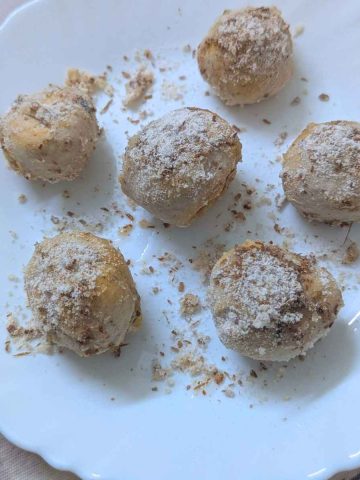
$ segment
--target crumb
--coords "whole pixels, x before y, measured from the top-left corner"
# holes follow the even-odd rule
[[[102,109],[101,109],[99,113],[101,114],[101,115],[106,113],[109,109],[113,102],[113,99],[112,98],[108,100],[108,101]]]
[[[140,120],[138,119],[134,119],[130,117],[127,117],[127,120],[134,125],[138,125],[140,122]]]
[[[20,281],[19,277],[15,276],[17,275],[9,274],[8,276],[8,280],[12,282],[16,282],[16,283]]]
[[[154,60],[154,57],[152,53],[149,49],[145,49],[143,53],[144,57],[149,60],[152,61]]]
[[[236,131],[238,133],[246,132],[246,128],[241,128],[234,124],[232,126]]]
[[[92,94],[99,90],[104,91],[107,95],[111,97],[114,95],[114,91],[113,87],[108,84],[105,74],[96,76],[84,71],[78,70],[80,69],[70,68],[67,72],[67,76],[65,82],[66,86],[77,86],[81,90],[89,94]]]
[[[301,98],[298,96],[297,96],[291,101],[290,105],[293,106],[299,105],[301,102]]]
[[[301,24],[296,26],[294,31],[293,34],[293,38],[296,38],[303,34],[305,29],[304,25]]]
[[[18,196],[18,200],[20,204],[25,204],[27,201],[28,200],[26,195],[25,194],[21,194]]]
[[[357,261],[360,255],[359,247],[358,246],[355,242],[351,241],[350,242],[350,243],[346,250],[341,262],[343,264],[351,264]]]
[[[214,380],[217,385],[223,384],[221,383],[223,382],[225,377],[223,373],[217,371],[214,376]]]
[[[184,292],[185,288],[185,286],[184,282],[179,282],[178,289],[179,292]]]
[[[139,114],[139,118],[140,120],[144,120],[150,116],[154,115],[152,111],[142,110]]]
[[[231,210],[231,212],[233,216],[236,220],[240,222],[244,222],[246,219],[246,218],[243,212],[238,211],[234,210]]]
[[[192,49],[190,45],[191,44],[188,44],[183,47],[183,52],[186,53],[191,53]]]
[[[184,354],[177,356],[177,358],[172,361],[171,365],[174,370],[179,370],[182,372],[187,372],[193,376],[197,376],[203,373],[206,373],[208,369],[207,368],[204,357],[195,353],[195,352],[191,351]]]
[[[169,370],[164,368],[162,368],[161,364],[156,360],[154,360],[152,364],[152,380],[155,381],[163,381],[167,378],[169,374]]]
[[[234,201],[237,202],[241,199],[242,194],[240,192],[238,193],[234,196]]]
[[[5,351],[6,353],[10,353],[11,351],[11,344],[10,340],[6,340],[4,344]]]
[[[165,100],[170,100],[177,101],[182,99],[183,97],[183,86],[180,86],[172,82],[171,82],[164,80],[161,86],[162,95]]]
[[[6,327],[8,332],[11,337],[16,338],[22,337],[27,340],[30,340],[41,337],[41,332],[37,329],[31,327],[27,328],[20,326],[17,320],[11,312],[7,316],[7,325]]]
[[[170,387],[174,387],[175,386],[175,382],[172,378],[168,378],[166,383],[168,383],[166,384]]]
[[[119,235],[128,236],[131,232],[133,228],[133,226],[132,224],[128,224],[118,229],[118,233]]]
[[[281,229],[279,225],[280,224],[275,223],[273,227],[274,231],[279,234],[281,234]]]
[[[70,192],[68,190],[64,190],[62,193],[62,196],[67,199],[70,198]]]
[[[18,235],[15,231],[11,230],[9,230],[9,233],[13,240],[16,241],[18,239]]]
[[[210,336],[202,334],[198,334],[197,337],[197,342],[200,348],[201,348],[204,350],[206,350],[211,340]]]
[[[329,95],[325,94],[326,93],[321,93],[318,97],[320,101],[327,102],[328,102],[330,98]]]
[[[271,123],[271,121],[265,118],[263,118],[262,121],[264,124],[270,125]]]
[[[149,228],[151,229],[156,227],[145,219],[143,219],[139,221],[139,224],[141,228]]]
[[[158,287],[153,287],[152,290],[153,294],[158,294],[160,290]]]
[[[255,370],[251,369],[250,374],[250,376],[254,378],[258,378],[258,376]]]
[[[274,145],[278,147],[282,146],[283,145],[285,141],[288,136],[288,133],[285,131],[281,132],[280,132],[277,139],[274,141]]]
[[[122,104],[126,107],[132,107],[139,102],[146,100],[146,95],[152,86],[154,82],[154,76],[152,72],[148,69],[143,66],[134,74],[134,76],[125,84],[126,94]]]
[[[184,315],[191,315],[199,311],[200,307],[200,301],[198,296],[190,293],[185,295],[184,296],[180,301],[181,305],[181,314]]]
[[[285,195],[278,193],[275,196],[275,203],[276,207],[280,210],[284,207],[287,201],[287,199]]]
[[[234,398],[235,396],[235,392],[229,388],[227,388],[223,390],[222,391],[226,397],[230,398]]]

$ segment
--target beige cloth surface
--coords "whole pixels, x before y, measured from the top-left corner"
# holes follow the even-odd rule
[[[19,449],[8,442],[5,438],[0,435],[0,480],[80,480],[74,475],[67,472],[60,472],[50,467],[38,456]],[[360,480],[360,472],[355,471],[337,475],[329,480]],[[292,480],[290,479],[282,479],[285,480]],[[120,478],[118,480],[124,480]]]
[[[0,435],[0,480],[80,480],[76,476],[70,473],[57,471],[49,466],[37,455],[32,454],[19,449],[8,442],[4,437]],[[25,3],[25,0],[0,0],[0,23],[14,9],[21,4]],[[360,470],[337,475],[330,480],[360,480]]]
[[[38,456],[19,449],[8,442],[4,437],[0,436],[0,479],[3,480],[78,480],[78,477],[70,473],[57,471],[49,466]]]

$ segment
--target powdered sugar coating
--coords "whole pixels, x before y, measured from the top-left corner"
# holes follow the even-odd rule
[[[229,104],[254,103],[276,93],[290,77],[292,72],[292,42],[289,27],[283,19],[278,9],[263,7],[258,8],[249,7],[239,10],[225,10],[213,26],[198,48],[198,62],[201,73],[224,101]]]
[[[122,174],[120,180],[124,193],[163,221],[180,226],[187,226],[201,210],[221,195],[235,174],[237,162],[241,159],[241,145],[237,137],[237,131],[218,115],[207,110],[189,107],[173,111],[150,123],[136,135],[130,139],[125,154]]]
[[[219,285],[225,289],[230,299],[234,301],[241,297],[242,309],[245,314],[239,323],[240,328],[246,333],[250,327],[261,328],[268,326],[274,321],[280,321],[286,323],[298,322],[302,317],[302,312],[292,311],[292,306],[298,307],[302,302],[303,294],[302,287],[299,281],[297,272],[282,262],[277,258],[260,251],[248,251],[242,255],[241,262],[242,274],[239,278],[238,264],[228,270],[228,276],[219,275]]]
[[[314,260],[294,254],[273,245],[267,245],[260,242],[248,241],[226,253],[216,264],[211,275],[209,299],[215,322],[220,338],[225,345],[245,355],[266,360],[286,360],[303,353],[328,331],[334,320],[338,310],[342,304],[341,293],[330,273],[317,267]]]
[[[282,176],[284,189],[287,197],[305,216],[311,220],[324,221],[328,223],[338,223],[360,221],[360,123],[345,121],[334,121],[320,124],[309,124],[294,142],[284,157],[284,166]]]
[[[83,232],[73,232],[59,235],[51,239],[47,239],[38,244],[25,272],[25,287],[34,318],[45,335],[52,342],[71,349],[83,356],[99,353],[119,346],[130,326],[139,315],[139,299],[130,273],[122,256],[108,241]]]

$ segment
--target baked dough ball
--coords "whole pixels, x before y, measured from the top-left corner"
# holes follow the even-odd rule
[[[38,327],[51,343],[68,348],[82,357],[102,353],[108,350],[116,350],[122,343],[127,332],[140,321],[140,300],[128,267],[122,255],[109,241],[84,232],[69,232],[47,239],[36,245],[35,251],[25,271],[25,287],[29,304]]]
[[[188,226],[202,211],[224,193],[236,173],[237,162],[241,160],[241,144],[238,139],[236,129],[219,116],[211,111],[189,107],[173,111],[150,123],[137,134],[130,139],[125,152],[122,174],[120,180],[123,192],[134,201],[165,222],[182,227]]]
[[[307,219],[333,224],[337,224],[360,221],[360,123],[348,121],[333,121],[320,124],[310,123],[291,145],[284,157],[282,177],[283,187],[287,198]]]
[[[95,110],[91,97],[74,87],[50,87],[38,93],[18,96],[11,108],[2,118],[0,124],[0,144],[11,168],[31,181],[39,179],[53,183],[63,180],[72,180],[80,174],[95,147],[99,134],[99,130],[95,114]]]
[[[343,302],[341,293],[334,279],[326,269],[318,267],[313,258],[301,256],[271,244],[265,244],[259,241],[247,241],[241,245],[236,246],[221,257],[214,267],[210,278],[209,301],[219,336],[224,345],[254,359],[277,361],[287,361],[294,357],[304,353],[329,331]]]
[[[213,88],[216,94],[228,105],[239,105],[256,103],[278,92],[292,76],[293,68],[292,49],[292,41],[289,26],[283,19],[279,10],[274,7],[248,7],[238,10],[227,10],[219,17],[198,47],[197,58],[200,71],[203,77]]]

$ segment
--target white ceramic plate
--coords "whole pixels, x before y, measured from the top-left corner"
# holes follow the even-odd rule
[[[281,213],[273,205],[259,205],[269,182],[277,186],[265,195],[273,200],[280,188],[277,156],[308,122],[335,119],[359,119],[359,97],[360,59],[357,50],[360,40],[358,1],[318,0],[276,1],[293,27],[304,25],[304,33],[295,40],[296,71],[292,82],[274,99],[245,109],[224,107],[216,98],[203,94],[208,88],[200,78],[195,60],[182,47],[189,43],[194,49],[215,17],[225,8],[240,6],[246,2],[230,0],[226,2],[198,0],[167,1],[126,0],[41,0],[19,10],[0,28],[0,112],[5,111],[16,95],[43,88],[48,82],[61,83],[69,66],[79,67],[100,74],[108,64],[113,65],[112,81],[116,90],[114,101],[107,114],[98,116],[107,133],[82,178],[72,183],[49,186],[28,183],[0,163],[1,267],[1,345],[6,340],[5,313],[27,314],[21,282],[9,281],[8,275],[22,276],[22,268],[31,255],[34,242],[57,232],[50,216],[62,217],[72,210],[77,217],[104,224],[103,236],[112,239],[133,262],[132,269],[142,298],[144,322],[141,332],[131,337],[119,360],[107,355],[81,360],[71,353],[17,357],[0,350],[0,430],[14,443],[41,454],[51,465],[74,471],[82,478],[111,480],[244,478],[248,480],[325,479],[338,471],[360,466],[360,425],[359,418],[360,387],[360,351],[356,317],[360,307],[357,272],[359,263],[346,267],[335,261],[327,263],[344,288],[345,307],[330,334],[300,363],[297,359],[281,372],[278,365],[260,373],[258,365],[226,350],[218,341],[206,307],[196,319],[200,320],[199,330],[212,338],[206,357],[209,361],[243,377],[244,385],[235,387],[235,398],[226,398],[221,387],[208,386],[206,397],[184,387],[197,380],[182,374],[173,375],[174,386],[151,383],[151,362],[164,350],[163,366],[171,362],[172,328],[187,329],[187,322],[178,315],[178,281],[184,281],[188,292],[197,292],[204,301],[206,289],[200,273],[194,271],[187,258],[196,256],[195,248],[210,238],[229,247],[249,237],[279,242],[288,239],[275,232],[269,214],[276,213],[280,225],[295,233],[292,243],[293,250],[321,254],[333,248],[342,249],[347,229],[308,225],[288,205]],[[131,133],[140,128],[126,120],[138,114],[120,111],[125,86],[120,71],[134,69],[134,52],[149,47],[156,58],[154,96],[142,107],[158,115],[184,104],[210,108],[242,128],[243,162],[229,192],[208,213],[189,229],[165,228],[140,209],[132,211],[117,187],[117,171],[126,140],[125,130]],[[247,222],[235,224],[230,232],[223,230],[231,215],[227,210],[235,194],[242,191],[244,203],[247,199],[243,182],[258,189],[251,197],[254,208],[246,212]],[[130,220],[105,213],[100,207],[111,207],[112,201],[136,217],[135,228],[128,237],[118,236],[117,229]],[[169,251],[185,265],[173,274],[153,257]],[[178,84],[183,100],[165,100],[163,80]],[[289,132],[283,147],[275,147],[273,142],[281,131]],[[141,229],[137,223],[143,217],[154,223],[156,229]],[[360,241],[360,226],[353,226],[350,238]],[[247,377],[251,367],[258,371],[259,377],[250,381]],[[100,110],[108,100],[104,93],[97,98]],[[320,92],[331,95],[328,103],[317,100]],[[150,264],[156,269],[152,276],[142,273]],[[17,201],[21,192],[29,198],[25,205]],[[299,106],[289,106],[295,96],[302,98]],[[61,196],[64,189],[71,191],[70,200]],[[157,296],[151,292],[155,285],[163,289]],[[160,72],[159,67],[171,67],[170,71]],[[262,118],[270,119],[271,125],[263,124]],[[131,58],[130,63],[123,60],[125,54]]]

